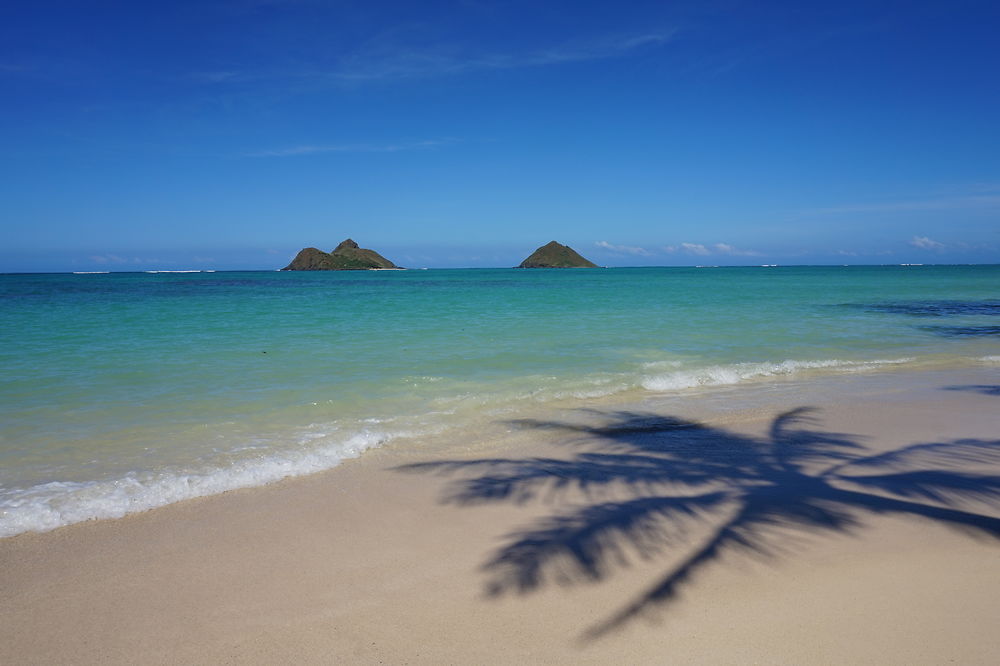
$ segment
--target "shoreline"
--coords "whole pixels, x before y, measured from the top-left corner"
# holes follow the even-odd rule
[[[608,409],[650,405],[652,409],[676,409],[686,414],[728,419],[760,400],[753,396],[785,392],[789,394],[822,386],[835,387],[854,382],[873,384],[876,397],[880,386],[892,386],[906,376],[937,372],[991,373],[1000,361],[1000,357],[986,356],[979,358],[934,356],[918,359],[913,358],[729,363],[690,368],[650,368],[647,377],[618,377],[605,384],[588,384],[579,391],[550,387],[539,388],[540,395],[511,396],[484,410],[461,405],[462,415],[435,426],[418,416],[409,426],[368,429],[369,418],[360,420],[361,428],[318,448],[305,446],[277,448],[269,455],[232,460],[228,466],[141,470],[88,480],[76,478],[11,490],[0,505],[0,539],[28,532],[42,532],[92,520],[112,520],[192,499],[263,486],[324,472],[377,448],[399,451],[408,447],[437,454],[476,439],[480,448],[504,446],[509,434],[501,415],[524,418],[542,418],[576,408]],[[706,411],[705,405],[714,405],[716,409]]]
[[[912,663],[992,663],[1000,652],[993,626],[1000,610],[996,541],[974,526],[959,532],[930,516],[906,516],[880,505],[837,527],[781,519],[779,538],[754,552],[726,551],[693,574],[668,601],[652,604],[595,639],[587,634],[633,604],[712,531],[712,520],[696,520],[667,549],[609,537],[628,565],[606,557],[594,576],[580,575],[570,560],[555,559],[535,588],[508,588],[496,599],[485,594],[497,571],[484,566],[503,549],[507,536],[583,506],[633,499],[637,484],[592,481],[588,492],[554,490],[550,479],[529,492],[459,504],[443,502],[456,480],[477,474],[423,466],[405,474],[401,466],[451,460],[482,470],[485,458],[560,460],[579,474],[579,452],[608,457],[672,434],[649,419],[666,417],[702,422],[705,445],[724,441],[741,446],[773,441],[778,415],[797,407],[818,407],[794,432],[817,432],[816,442],[840,439],[877,453],[919,444],[978,440],[1000,448],[996,368],[842,376],[728,389],[703,397],[658,396],[633,405],[605,405],[596,411],[568,410],[547,422],[524,422],[492,433],[503,441],[451,442],[436,449],[378,448],[325,472],[181,502],[117,519],[88,522],[0,539],[0,661],[15,663],[147,663],[321,661],[408,663],[580,663],[689,661],[695,663],[795,662]],[[997,520],[1000,506],[958,486],[950,493],[905,499]],[[973,466],[978,474],[999,473],[981,461]],[[625,412],[642,418],[631,431]],[[950,468],[970,466],[957,455]]]

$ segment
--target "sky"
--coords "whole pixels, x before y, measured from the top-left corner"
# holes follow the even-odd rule
[[[0,272],[177,269],[271,269],[283,267],[302,246],[329,250],[348,237],[406,267],[514,266],[541,244],[558,239],[601,265],[1000,263],[1000,6],[995,0],[784,2],[723,0],[638,2],[258,0],[34,1],[4,4],[0,20]]]

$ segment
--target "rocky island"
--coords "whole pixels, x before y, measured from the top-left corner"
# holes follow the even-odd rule
[[[571,248],[554,241],[538,248],[517,267],[520,268],[593,268],[598,266],[583,257]]]
[[[398,269],[399,267],[373,250],[360,248],[356,242],[351,239],[346,239],[337,246],[332,252],[327,253],[313,247],[303,248],[283,271],[343,270]]]

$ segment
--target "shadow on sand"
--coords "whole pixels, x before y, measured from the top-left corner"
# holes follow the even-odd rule
[[[974,385],[957,385],[944,387],[945,390],[964,391],[977,392],[985,395],[1000,396],[1000,385],[980,384]]]
[[[488,595],[529,592],[550,584],[602,581],[633,558],[669,557],[669,568],[647,590],[585,635],[595,639],[658,607],[667,606],[702,567],[733,551],[770,558],[786,555],[788,538],[817,533],[847,533],[863,527],[869,515],[892,514],[934,521],[982,538],[1000,539],[1000,518],[988,515],[1000,502],[1000,477],[972,470],[1000,462],[1000,440],[963,440],[915,444],[888,452],[870,453],[855,436],[818,431],[813,408],[799,407],[774,417],[767,437],[756,438],[670,416],[629,412],[590,412],[604,424],[595,426],[556,422],[518,421],[517,426],[565,432],[569,458],[504,458],[431,462],[402,466],[400,470],[458,475],[447,487],[442,501],[461,505],[565,499],[556,511],[506,536],[506,542],[484,563]],[[959,506],[971,500],[984,514]],[[689,535],[696,525],[699,537]]]

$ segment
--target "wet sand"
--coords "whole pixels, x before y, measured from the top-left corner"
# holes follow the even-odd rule
[[[508,439],[429,453],[400,447],[374,451],[323,474],[181,503],[118,520],[97,521],[0,540],[0,664],[108,663],[749,663],[992,664],[1000,660],[1000,464],[1000,371],[988,369],[903,374],[891,380],[858,377],[745,394],[730,411],[719,396],[701,405],[664,399],[639,405],[562,413],[544,422],[515,424]],[[868,475],[865,487],[831,476],[830,468],[878,452],[907,452],[841,468],[844,475]]]

